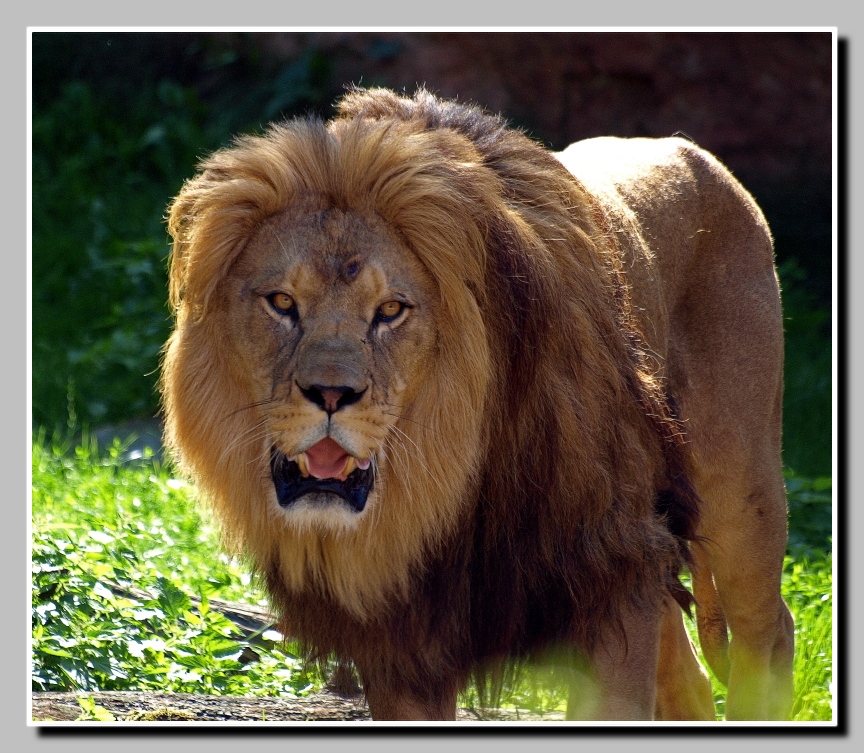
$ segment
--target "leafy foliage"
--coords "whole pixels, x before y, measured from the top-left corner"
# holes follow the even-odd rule
[[[789,512],[789,538],[788,549],[798,557],[807,557],[819,552],[830,551],[832,547],[832,479],[827,477],[812,479],[802,477],[788,470],[785,479]]]
[[[191,92],[168,82],[142,92],[133,109],[121,112],[84,83],[72,81],[64,87],[60,97],[33,117],[33,306],[34,420],[54,428],[63,420],[93,423],[143,414],[156,410],[154,388],[158,354],[171,328],[166,289],[167,236],[161,222],[171,189],[178,189],[203,139],[200,106]]]
[[[803,269],[793,258],[780,266],[786,348],[784,376],[784,465],[805,476],[823,476],[832,473],[833,444],[832,439],[832,349],[831,336],[832,324],[830,311],[818,306],[814,295],[809,292],[807,277]]]
[[[123,447],[117,442],[103,459],[80,446],[72,457],[56,444],[52,449],[38,443],[33,446],[33,526],[32,551],[33,690],[150,690],[228,694],[300,696],[321,684],[319,675],[305,670],[291,648],[268,639],[250,644],[232,622],[209,606],[209,597],[263,601],[237,564],[221,552],[217,537],[195,512],[188,488],[151,460],[124,467],[119,460]],[[153,594],[147,599],[127,595],[133,591]],[[201,600],[193,607],[190,593]]]

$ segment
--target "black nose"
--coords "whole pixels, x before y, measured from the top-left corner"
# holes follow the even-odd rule
[[[359,401],[365,393],[366,389],[359,392],[350,387],[344,386],[332,386],[312,385],[307,388],[298,385],[301,393],[310,401],[330,414]]]

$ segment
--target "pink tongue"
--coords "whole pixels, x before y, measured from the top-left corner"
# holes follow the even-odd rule
[[[349,454],[330,437],[327,437],[306,450],[309,471],[311,475],[319,479],[332,478],[340,478],[345,467]]]

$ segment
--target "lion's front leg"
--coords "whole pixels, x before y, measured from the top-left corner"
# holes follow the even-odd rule
[[[671,596],[666,598],[661,630],[659,661],[657,677],[657,704],[655,712],[655,719],[667,721],[715,721],[716,715],[711,683],[707,673],[698,660],[695,649],[684,623],[684,613]]]
[[[656,678],[659,649],[661,610],[657,607],[633,610],[623,616],[623,632],[608,628],[591,655],[589,672],[574,671],[566,716],[568,720],[584,719],[603,720],[653,720],[656,696]]]
[[[455,682],[431,681],[421,694],[409,689],[404,685],[387,678],[384,673],[373,669],[358,668],[362,679],[366,698],[373,720],[378,721],[455,721],[458,686]]]

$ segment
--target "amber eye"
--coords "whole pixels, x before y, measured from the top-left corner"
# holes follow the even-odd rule
[[[294,310],[295,304],[294,300],[290,295],[280,292],[275,292],[267,296],[267,299],[273,309],[278,313],[283,316],[291,314]]]
[[[406,305],[399,301],[389,301],[379,306],[377,313],[377,317],[380,322],[391,322],[402,312]]]

